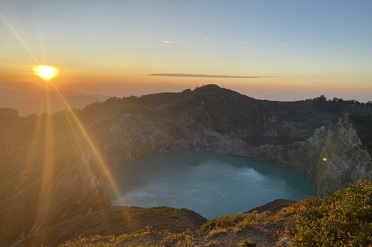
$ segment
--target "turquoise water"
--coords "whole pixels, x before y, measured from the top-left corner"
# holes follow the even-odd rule
[[[177,208],[188,208],[209,219],[222,215],[246,211],[276,199],[284,199],[301,200],[306,195],[312,195],[316,193],[309,180],[293,172],[265,163],[242,157],[223,155],[210,152],[184,151],[174,151],[162,154],[140,159],[119,167],[113,171],[113,177],[120,190],[120,198],[117,197],[106,181],[104,186],[113,205],[121,205],[146,207],[167,206]]]
[[[254,145],[263,145],[267,144],[280,145],[287,146],[293,144],[297,141],[300,141],[300,139],[296,139],[284,137],[269,137],[261,136],[257,136],[255,137],[251,137],[244,139],[249,143],[250,143]]]

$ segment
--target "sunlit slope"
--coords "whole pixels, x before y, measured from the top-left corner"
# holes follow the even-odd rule
[[[83,158],[84,148],[75,141],[79,137],[79,133],[68,127],[69,123],[65,120],[64,114],[51,116],[45,115],[38,117],[21,118],[13,116],[12,125],[5,127],[4,111],[2,113],[2,137],[0,157],[1,162],[0,169],[1,192],[0,203],[0,224],[2,229],[8,229],[0,232],[1,243],[5,246],[21,236],[25,237],[32,229],[34,230],[55,224],[60,221],[86,213],[90,210],[97,210],[108,206],[104,199],[104,194],[98,183],[97,177],[98,173],[94,165],[85,163]]]

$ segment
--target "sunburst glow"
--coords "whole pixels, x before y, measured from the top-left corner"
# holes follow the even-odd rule
[[[36,75],[47,81],[57,76],[58,74],[58,70],[56,68],[51,66],[41,65],[42,66],[37,66],[33,68],[35,75]]]

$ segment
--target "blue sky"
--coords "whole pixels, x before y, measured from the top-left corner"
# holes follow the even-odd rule
[[[259,98],[292,100],[325,94],[329,97],[357,98],[363,101],[371,100],[372,90],[372,14],[372,1],[334,1],[265,0],[225,1],[214,0],[200,1],[150,1],[138,0],[134,1],[94,0],[87,1],[5,0],[0,3],[0,55],[4,61],[0,67],[0,87],[16,87],[21,85],[39,83],[27,69],[38,64],[50,64],[60,69],[60,75],[54,82],[64,89],[90,92],[99,91],[107,94],[121,96],[133,94],[143,94],[160,91],[175,91],[194,87],[201,84],[214,83]],[[169,74],[201,74],[215,76],[198,78],[192,77],[149,76],[156,73]],[[260,78],[219,78],[215,75],[224,75],[245,77],[256,76]]]

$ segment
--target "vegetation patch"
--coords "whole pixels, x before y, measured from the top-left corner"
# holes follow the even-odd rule
[[[192,244],[194,240],[193,233],[193,232],[189,229],[182,233],[171,233],[169,232],[166,234],[161,242],[163,244],[170,244],[173,246],[192,246]]]
[[[372,246],[372,182],[367,179],[347,188],[328,195],[321,199],[312,197],[304,200],[298,204],[296,211],[288,228],[289,231],[292,236],[290,246]]]
[[[146,227],[145,229],[138,231],[117,236],[105,236],[99,235],[87,237],[80,237],[77,239],[69,241],[64,244],[59,245],[59,247],[80,247],[84,246],[91,247],[97,247],[118,246],[123,246],[123,244],[126,244],[134,240],[136,243],[138,239],[142,239],[145,242],[149,239],[158,239],[160,235],[167,234],[166,232],[157,231],[151,227]],[[136,246],[142,246],[142,244],[137,243]]]
[[[251,227],[254,227],[260,225],[264,225],[269,223],[273,223],[277,222],[281,220],[287,215],[292,214],[294,210],[290,207],[281,210],[279,213],[275,214],[270,211],[265,211],[260,213],[256,211],[245,213],[239,213],[218,217],[205,223],[205,224],[201,226],[200,231],[216,231],[218,228],[220,232],[222,230],[220,229],[237,231]]]

